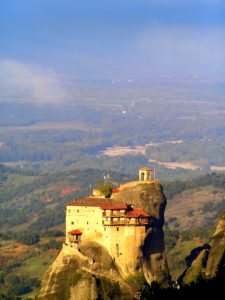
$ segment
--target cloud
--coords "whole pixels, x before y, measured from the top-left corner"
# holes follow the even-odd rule
[[[66,98],[66,93],[61,85],[58,77],[56,73],[52,70],[43,68],[39,66],[22,63],[17,61],[9,60],[0,60],[0,88],[4,90],[4,94],[7,98],[11,98],[16,96],[18,98],[23,98],[22,100],[33,102],[46,103],[58,103],[64,101]]]

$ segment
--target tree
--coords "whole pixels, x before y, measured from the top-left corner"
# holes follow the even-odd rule
[[[112,192],[112,188],[110,184],[110,183],[107,182],[103,184],[98,187],[99,190],[101,194],[105,196],[107,198],[109,198]]]
[[[215,201],[216,195],[218,192],[217,190],[213,190],[212,192],[213,196],[213,200]]]
[[[19,242],[29,245],[37,244],[40,240],[39,234],[38,236],[36,233],[32,232],[31,233],[25,234],[19,237],[18,240]]]

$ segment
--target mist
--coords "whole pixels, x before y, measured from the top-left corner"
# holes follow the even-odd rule
[[[2,60],[0,63],[0,87],[5,90],[6,96],[12,98],[16,95],[26,98],[24,100],[31,102],[44,103],[60,103],[66,100],[66,93],[62,86],[61,87],[60,81],[57,75],[53,70],[44,68],[36,65],[31,65],[15,61],[9,60]]]
[[[62,85],[62,78],[66,80],[73,78],[86,80],[95,78],[112,80],[121,78],[134,79],[163,74],[169,74],[179,77],[190,74],[210,77],[214,80],[225,78],[225,5],[223,1],[202,0],[194,1],[163,0],[155,1],[138,0],[108,1],[99,0],[93,1],[77,1],[67,0],[63,1],[41,0],[28,1],[24,0],[17,2],[9,0],[0,3],[0,36],[2,43],[0,51],[0,69],[1,87],[9,87],[7,93],[14,93],[15,90],[20,91],[21,95],[26,94],[28,101],[49,102],[62,102],[68,96]]]

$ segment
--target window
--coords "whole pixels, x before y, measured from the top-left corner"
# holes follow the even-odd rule
[[[119,231],[119,227],[118,228],[117,226],[116,231]]]
[[[79,213],[79,210],[77,210],[77,213]]]
[[[74,222],[72,220],[71,225],[74,225]]]
[[[88,220],[87,223],[88,224],[89,224]]]
[[[116,247],[117,258],[118,256],[119,258],[119,244],[117,242]]]

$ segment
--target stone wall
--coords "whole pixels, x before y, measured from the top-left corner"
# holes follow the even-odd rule
[[[104,246],[120,269],[122,275],[125,277],[136,272],[137,269],[140,268],[142,254],[141,249],[145,236],[145,226],[102,226],[102,211],[99,207],[67,206],[66,219],[66,232],[78,229],[82,231],[81,241],[95,241]],[[68,243],[68,234],[66,238],[66,243]]]
[[[82,233],[81,239],[91,239],[95,240],[97,237],[97,239],[102,238],[104,229],[102,223],[102,211],[100,208],[96,207],[92,207],[72,206],[67,206],[66,213],[66,233],[75,229],[79,229]],[[66,239],[66,243],[68,243],[68,235],[67,233]]]

